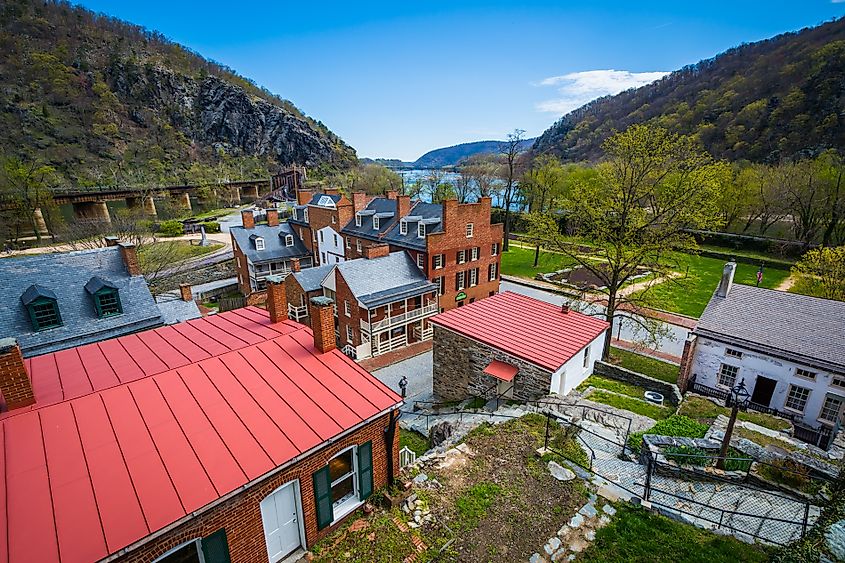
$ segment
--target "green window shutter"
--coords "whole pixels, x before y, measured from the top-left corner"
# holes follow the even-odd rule
[[[370,441],[358,446],[358,463],[360,499],[365,500],[372,494],[373,490],[372,452],[372,442]]]
[[[327,466],[320,469],[313,474],[313,482],[318,529],[326,528],[334,519],[333,512],[333,505],[329,467]]]
[[[230,563],[231,561],[226,536],[225,529],[220,529],[209,536],[201,540],[201,546],[204,557],[205,563]]]

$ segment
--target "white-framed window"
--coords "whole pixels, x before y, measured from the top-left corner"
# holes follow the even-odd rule
[[[457,252],[456,263],[459,264],[464,264],[466,261],[466,250],[462,249]]]
[[[354,446],[341,452],[329,461],[329,473],[331,481],[331,493],[333,504],[333,510],[336,516],[341,511],[344,504],[349,501],[357,499],[357,476],[355,454]]]
[[[303,214],[304,222],[309,222],[309,218],[308,209],[306,208],[303,209]]]
[[[355,224],[357,227],[361,227],[362,225],[362,219],[360,214],[356,212],[355,217]]]
[[[465,289],[465,271],[461,271],[456,273],[456,290],[460,291],[461,290]]]
[[[306,240],[305,239],[302,228],[301,227],[297,230],[299,230],[300,239],[302,240]]]
[[[838,387],[842,389],[845,389],[845,378],[833,377],[832,380],[831,385],[835,387]]]
[[[408,222],[403,219],[401,220],[400,221],[400,234],[402,235],[406,235],[407,233],[407,223]]]
[[[587,345],[584,350],[583,365],[584,369],[589,367],[590,357],[590,345]]]
[[[468,238],[472,238],[474,234],[474,224],[472,223],[467,223],[466,226],[466,237]]]
[[[265,242],[263,238],[259,237],[255,239],[255,244],[256,250],[261,251],[265,249]]]
[[[727,387],[733,387],[737,377],[739,367],[723,363],[720,367],[717,378],[718,384]]]
[[[433,281],[437,284],[438,288],[438,296],[442,296],[445,292],[445,278],[441,276],[440,277],[436,277]]]
[[[348,300],[344,300],[344,311],[346,316],[351,316],[351,308]]]
[[[348,249],[352,248],[351,247],[350,243],[350,239],[347,235],[347,237],[345,237],[345,247]]]
[[[810,389],[794,385],[790,385],[784,407],[791,410],[803,413],[810,393]]]
[[[742,352],[739,351],[734,349],[728,348],[726,348],[725,353],[726,356],[729,357],[740,359],[742,358]]]
[[[476,286],[478,282],[478,269],[476,268],[474,269],[469,270],[469,286],[472,287]]]
[[[373,229],[375,230],[379,230],[380,228],[380,218],[376,216],[374,216],[372,221],[373,223]]]
[[[426,228],[425,224],[420,221],[418,224],[418,232],[417,234],[418,238],[424,238],[426,235]]]
[[[346,327],[346,339],[347,343],[351,344],[353,343],[354,335],[352,327],[348,324]]]
[[[825,399],[825,401],[821,409],[818,419],[835,425],[838,421],[842,410],[843,399],[839,397],[828,395]]]
[[[489,265],[488,270],[488,277],[489,281],[494,281],[497,279],[498,275],[497,268],[498,268],[498,264],[497,263],[493,263]]]
[[[362,250],[361,241],[360,239],[356,239],[356,251],[360,253]]]
[[[241,267],[241,261],[240,256],[237,256],[236,258],[237,268],[240,269]]]
[[[285,236],[285,243],[286,247],[290,247],[294,246],[294,236],[289,234]]]
[[[153,563],[180,563],[184,562],[191,563],[204,563],[204,558],[202,554],[201,539],[196,538],[171,549],[164,554],[153,561]]]
[[[491,255],[494,256],[498,255],[499,251],[499,243],[492,243],[491,248]]]
[[[417,264],[420,269],[424,269],[425,259],[426,254],[420,253],[418,254],[417,255]]]
[[[812,371],[801,368],[797,368],[795,375],[802,378],[810,380],[815,381],[817,373]]]
[[[471,250],[471,256],[470,260],[472,261],[476,261],[479,259],[480,251],[480,247],[473,247]]]
[[[337,219],[335,215],[331,215],[331,222],[332,224],[336,224],[337,223]]]
[[[436,269],[441,269],[444,267],[445,259],[445,255],[443,254],[438,254],[433,257],[433,268]]]

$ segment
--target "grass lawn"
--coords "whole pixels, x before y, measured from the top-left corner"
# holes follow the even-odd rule
[[[771,445],[789,451],[796,451],[799,449],[792,444],[785,441],[742,427],[738,426],[734,428],[734,436],[745,438],[761,446],[765,447]]]
[[[689,275],[685,278],[658,284],[649,289],[649,298],[657,308],[698,318],[708,303],[720,280],[725,262],[724,260],[694,255],[678,254],[677,257],[681,271],[686,271],[688,266]],[[758,266],[738,263],[734,279],[735,283],[755,285]],[[776,287],[788,277],[791,272],[783,269],[765,268],[761,287],[772,288]]]
[[[631,384],[611,379],[596,375],[592,375],[577,387],[577,391],[582,391],[590,386],[601,389],[612,391],[637,398],[643,397],[645,389],[636,385]]]
[[[604,391],[598,390],[590,394],[586,399],[633,412],[656,420],[660,420],[666,418],[672,414],[674,410],[667,407],[655,405],[632,397],[618,395]]]
[[[220,243],[210,242],[208,246],[191,245],[189,240],[178,240],[174,241],[162,241],[142,246],[139,252],[139,260],[142,271],[146,272],[158,270],[175,265],[183,261],[210,253],[220,249],[224,245]]]
[[[501,274],[525,278],[534,279],[537,273],[546,273],[556,271],[573,265],[575,262],[563,255],[541,250],[538,267],[534,269],[534,248],[522,248],[512,244],[507,252],[501,252]]]
[[[745,544],[731,537],[725,537],[648,512],[641,508],[621,503],[616,505],[617,513],[611,523],[597,531],[595,541],[575,561],[583,563],[619,563],[638,562],[661,563],[707,563],[760,562],[767,561],[769,556],[768,550],[762,546]]]
[[[719,415],[730,416],[730,410],[726,407],[715,404],[714,402],[702,397],[690,396],[683,401],[679,413],[699,421],[709,424]],[[791,427],[791,423],[785,419],[762,413],[748,411],[739,413],[738,419],[749,422],[774,430],[784,430]]]
[[[400,450],[406,446],[413,451],[419,456],[425,453],[429,448],[429,443],[427,438],[421,434],[412,430],[408,430],[400,429],[400,435],[399,440]]]
[[[676,383],[679,371],[679,366],[622,349],[611,347],[611,357],[616,360],[619,366],[644,375],[670,383]]]

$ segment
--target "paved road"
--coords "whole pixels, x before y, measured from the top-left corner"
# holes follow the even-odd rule
[[[414,401],[431,400],[432,392],[433,356],[431,351],[429,351],[378,370],[372,372],[380,381],[398,393],[400,393],[399,381],[404,375],[408,380],[406,400],[410,406]]]
[[[681,356],[683,352],[683,346],[690,329],[658,321],[661,326],[666,330],[668,336],[661,339],[656,347],[658,351],[677,356]],[[626,318],[632,316],[627,313],[620,313],[614,322],[613,333],[614,337],[624,341],[636,342],[644,340],[644,336],[638,324]],[[515,283],[503,281],[501,285],[501,290],[515,292],[557,305],[561,305],[564,300],[563,296],[553,293]],[[590,304],[579,302],[586,312],[596,315],[602,315],[605,307],[595,304]]]

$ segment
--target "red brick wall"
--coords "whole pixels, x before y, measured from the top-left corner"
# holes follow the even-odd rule
[[[252,292],[250,284],[247,258],[239,247],[234,236],[230,233],[233,250],[233,254],[234,266],[238,280],[238,288],[242,295],[247,296]]]
[[[192,539],[208,536],[221,528],[225,529],[232,563],[249,563],[267,561],[267,555],[260,509],[260,502],[279,487],[294,480],[299,479],[306,540],[309,547],[335,530],[337,526],[317,530],[312,475],[316,470],[326,465],[330,459],[340,451],[350,446],[372,441],[374,491],[387,485],[387,449],[384,437],[389,421],[389,415],[385,415],[277,474],[254,485],[242,493],[183,524],[173,530],[118,559],[122,562],[140,562],[149,563],[170,549]],[[399,431],[397,427],[390,454],[393,459],[394,475],[398,474]]]
[[[358,306],[357,300],[352,293],[343,277],[337,268],[335,270],[336,300],[338,312],[337,322],[338,322],[340,348],[343,348],[347,343],[347,326],[351,326],[353,333],[353,338],[352,345],[357,346],[361,344],[360,327],[360,318],[367,319],[367,310]],[[351,316],[346,316],[344,306],[345,300],[350,306]]]
[[[309,303],[309,315],[311,318],[311,326],[314,336],[315,347],[321,352],[325,353],[336,348],[335,327],[335,320],[332,306],[319,306]]]
[[[33,391],[30,379],[26,370],[20,347],[15,344],[0,350],[0,387],[7,410],[31,405],[35,403]]]
[[[282,321],[288,318],[287,300],[284,282],[280,283],[275,283],[268,281],[266,291],[267,295],[266,302],[271,322],[274,323]]]

